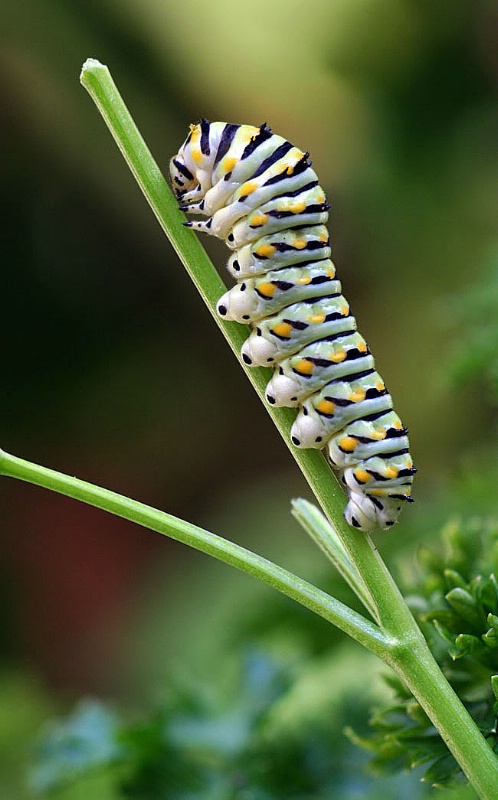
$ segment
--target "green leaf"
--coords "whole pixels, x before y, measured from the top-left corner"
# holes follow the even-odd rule
[[[463,656],[472,655],[483,650],[483,645],[480,639],[474,636],[467,634],[460,634],[457,638],[454,645],[449,650],[450,656],[454,659],[462,658]]]
[[[495,578],[492,573],[488,578],[486,578],[479,576],[480,579],[476,586],[476,593],[482,606],[483,606],[486,611],[495,614],[498,610],[498,586]]]
[[[451,755],[447,754],[442,756],[436,760],[434,762],[425,773],[422,779],[424,782],[429,783],[436,788],[446,788],[454,784],[458,776],[455,766],[455,762]]]
[[[458,615],[469,625],[479,630],[484,626],[485,620],[484,614],[471,593],[464,589],[460,588],[456,588],[449,591],[446,595],[446,599]]]
[[[455,570],[451,569],[445,569],[443,574],[444,574],[445,580],[447,587],[447,591],[455,588],[467,588],[467,582],[459,572]]]
[[[498,649],[498,616],[490,613],[487,618],[487,623],[489,627],[488,631],[481,637],[485,645],[490,649]]]

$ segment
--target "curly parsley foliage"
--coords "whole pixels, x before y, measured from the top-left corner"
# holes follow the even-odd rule
[[[474,520],[464,524],[450,522],[443,531],[443,546],[440,550],[425,548],[418,554],[421,570],[419,584],[411,599],[411,606],[445,675],[497,755],[498,751],[497,717],[498,711],[498,583],[495,576],[498,572],[498,520]],[[370,723],[375,732],[372,736],[360,736],[349,729],[350,738],[375,754],[371,766],[378,772],[392,772],[427,764],[423,780],[441,788],[451,786],[463,781],[461,770],[418,703],[396,676],[384,678],[397,698],[391,706],[374,714]]]

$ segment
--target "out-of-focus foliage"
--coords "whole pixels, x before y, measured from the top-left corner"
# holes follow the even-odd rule
[[[26,787],[26,772],[32,756],[32,747],[34,733],[46,719],[57,712],[53,700],[39,682],[22,672],[5,669],[0,674],[0,759],[1,793],[3,797],[18,800],[27,800],[33,796]]]
[[[338,733],[345,726],[353,739],[376,756],[369,766],[379,776],[413,768],[425,782],[444,789],[462,781],[459,768],[421,708],[395,676],[384,679],[396,696],[396,703],[376,712],[370,722],[376,733],[367,735],[365,725],[371,700],[371,657],[355,651],[356,667],[347,650],[317,653],[312,632],[308,642],[303,638],[288,642],[286,660],[255,650],[242,659],[228,691],[226,681],[221,693],[196,681],[170,682],[168,701],[149,717],[132,723],[98,703],[84,703],[67,719],[48,726],[40,743],[32,782],[41,792],[88,785],[87,780],[105,776],[112,789],[110,797],[171,798],[223,800],[227,798],[318,800],[345,800],[359,796],[421,798],[427,793],[415,779],[399,777],[393,784],[386,778],[369,779],[362,770],[363,760]],[[464,524],[449,523],[442,534],[443,546],[420,549],[417,579],[411,581],[409,600],[442,669],[486,737],[498,749],[496,733],[498,652],[498,586],[493,574],[498,571],[498,521],[474,520]],[[445,797],[472,798],[474,793],[463,788]]]
[[[420,799],[428,795],[422,785],[405,777],[372,780],[363,772],[364,756],[341,733],[342,726],[352,723],[364,729],[367,715],[367,691],[363,682],[353,695],[350,690],[338,699],[337,669],[331,656],[321,662],[308,661],[283,665],[261,652],[252,652],[244,657],[232,690],[221,698],[211,687],[185,684],[168,703],[146,720],[131,722],[117,718],[114,712],[95,702],[83,702],[67,720],[55,723],[47,730],[38,752],[38,764],[32,775],[33,784],[44,794],[52,789],[82,786],[92,777],[106,775],[112,790],[110,797],[155,800],[294,800],[349,800],[367,796],[371,800]],[[365,670],[369,661],[361,659]]]
[[[488,271],[484,272],[480,283],[453,297],[448,303],[449,307],[447,313],[455,341],[453,361],[449,365],[450,375],[456,388],[469,383],[483,391],[484,404],[496,409],[498,402],[498,256],[495,251],[487,261]]]
[[[424,630],[433,652],[446,677],[498,756],[498,581],[498,520],[476,520],[465,523],[449,523],[443,532],[443,542],[439,549],[425,547],[420,550],[419,558],[421,570],[411,598],[412,609]],[[418,703],[396,677],[386,679],[396,695],[396,703],[373,716],[371,723],[376,733],[369,737],[352,736],[376,755],[372,766],[381,772],[397,772],[401,768],[425,765],[424,780],[440,787],[451,785],[462,778],[461,770]]]

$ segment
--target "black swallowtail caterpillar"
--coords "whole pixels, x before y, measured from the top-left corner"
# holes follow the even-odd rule
[[[407,435],[363,337],[359,334],[335,273],[326,226],[329,207],[307,154],[262,125],[258,127],[203,120],[191,126],[187,138],[170,163],[172,185],[183,211],[208,216],[207,221],[188,221],[187,226],[225,240],[232,253],[226,268],[238,283],[219,299],[217,310],[226,319],[250,324],[252,330],[242,349],[243,360],[251,366],[274,365],[275,371],[265,391],[269,404],[300,408],[290,434],[296,447],[322,449],[348,489],[349,501],[344,515],[347,523],[366,532],[394,525],[405,501],[409,501],[414,472]]]

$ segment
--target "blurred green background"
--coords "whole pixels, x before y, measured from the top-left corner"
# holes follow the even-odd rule
[[[310,153],[329,201],[333,255],[349,301],[409,431],[418,474],[415,487],[416,502],[393,533],[377,539],[383,552],[402,566],[420,537],[431,538],[450,512],[492,513],[496,495],[482,491],[496,479],[496,412],[490,387],[478,377],[466,386],[454,383],[451,365],[467,335],[465,311],[456,313],[461,298],[496,279],[498,172],[498,13],[496,3],[477,0],[316,0],[243,3],[153,0],[22,0],[2,4],[0,139],[3,343],[2,446],[8,451],[141,499],[256,549],[306,577],[327,576],[328,569],[289,516],[288,499],[309,491],[161,232],[78,77],[83,60],[92,56],[106,63],[154,155],[164,170],[186,135],[188,124],[201,118],[256,124],[264,123]],[[4,785],[17,788],[17,762],[40,721],[81,694],[96,693],[134,704],[161,691],[170,669],[206,672],[219,660],[251,603],[276,603],[266,589],[162,538],[42,490],[4,480],[2,485],[1,650],[6,697],[0,735],[7,744]],[[204,242],[221,270],[228,255],[221,243]],[[337,638],[323,625],[322,642]]]

